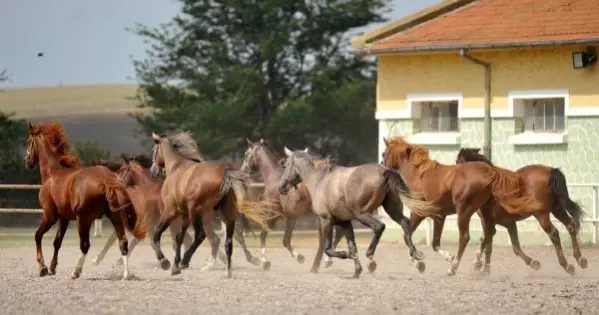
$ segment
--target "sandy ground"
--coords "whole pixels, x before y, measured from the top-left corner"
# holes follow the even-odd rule
[[[91,249],[80,279],[71,281],[70,276],[79,255],[76,239],[65,242],[60,254],[57,275],[38,278],[34,241],[20,241],[23,245],[0,245],[0,314],[298,314],[584,314],[599,313],[599,249],[586,249],[582,252],[588,259],[590,267],[582,271],[577,265],[577,274],[571,277],[559,268],[552,247],[524,249],[542,263],[541,271],[532,271],[507,248],[495,248],[491,276],[482,276],[472,270],[471,263],[476,248],[469,246],[456,277],[446,277],[447,263],[429,249],[419,246],[424,251],[427,270],[421,275],[410,264],[404,244],[381,243],[376,256],[379,268],[374,274],[364,273],[360,279],[348,279],[354,269],[351,261],[336,261],[332,267],[315,274],[308,273],[315,250],[306,246],[299,251],[306,256],[306,262],[301,265],[291,259],[285,249],[278,247],[268,249],[273,268],[263,271],[245,261],[242,251],[235,246],[233,279],[224,279],[224,267],[220,262],[214,271],[203,272],[199,270],[208,255],[206,243],[199,249],[191,264],[191,268],[176,276],[157,268],[153,252],[146,241],[136,249],[130,261],[130,267],[135,279],[127,281],[119,280],[121,269],[113,265],[118,257],[118,248],[112,248],[100,266],[92,266],[91,261],[103,244],[103,240],[93,239]],[[47,264],[51,261],[52,240],[45,237],[45,256]],[[168,257],[173,260],[169,239],[164,247]],[[361,259],[365,250],[365,242],[361,240],[360,255]],[[570,255],[571,249],[566,248],[570,263],[575,263]],[[455,252],[455,246],[446,245],[445,249]]]

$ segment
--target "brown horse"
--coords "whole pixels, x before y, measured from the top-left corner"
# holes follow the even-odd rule
[[[167,175],[162,188],[161,193],[164,204],[164,211],[157,228],[153,240],[158,249],[157,257],[161,262],[164,269],[168,268],[168,262],[165,258],[160,248],[160,236],[176,216],[183,216],[184,221],[182,231],[175,236],[176,248],[172,274],[180,273],[180,263],[185,267],[189,262],[192,255],[205,238],[209,240],[212,250],[211,256],[207,265],[201,269],[206,270],[214,267],[220,239],[214,232],[213,223],[214,209],[220,208],[226,228],[225,252],[226,256],[226,276],[231,278],[232,237],[234,233],[236,219],[240,210],[247,217],[267,228],[265,221],[270,217],[268,212],[254,211],[255,207],[244,207],[246,192],[247,175],[239,171],[232,170],[219,161],[206,161],[198,152],[197,145],[189,133],[181,132],[168,136],[151,135],[154,142],[151,172],[155,177],[161,168],[165,169]],[[182,261],[180,253],[183,235],[190,223],[194,225],[195,237],[191,247],[186,251]]]
[[[582,256],[578,241],[578,237],[581,221],[585,214],[579,204],[570,199],[565,176],[559,169],[537,164],[522,167],[516,171],[522,177],[525,193],[543,202],[543,207],[535,213],[509,213],[495,202],[491,208],[492,220],[487,228],[495,232],[495,223],[506,227],[511,241],[514,253],[523,259],[525,263],[535,269],[540,269],[540,263],[526,255],[520,247],[516,222],[525,219],[533,214],[543,229],[548,235],[555,248],[559,263],[569,274],[575,274],[574,266],[568,264],[562,249],[559,233],[551,221],[550,214],[554,215],[567,229],[571,238],[573,249],[573,255],[580,267],[586,269],[588,265],[587,259]],[[458,153],[456,163],[460,164],[468,162],[479,161],[494,166],[485,156],[479,153],[479,149],[469,149],[463,148]],[[485,249],[481,243],[481,252]]]
[[[283,170],[276,158],[263,139],[255,143],[247,139],[248,147],[244,155],[244,160],[240,170],[247,173],[254,172],[259,172],[264,182],[264,187],[263,198],[273,203],[272,209],[285,217],[285,223],[283,240],[283,244],[290,254],[298,263],[303,264],[306,258],[291,245],[291,239],[296,222],[298,218],[308,216],[313,214],[310,195],[304,183],[298,184],[296,189],[290,191],[285,195],[280,194],[278,187],[281,177],[283,174]],[[267,270],[270,266],[270,262],[266,257],[266,241],[268,234],[268,230],[262,230],[260,235],[261,249],[261,255],[260,259],[263,269]],[[320,260],[315,259],[311,269],[314,272],[318,270],[320,266]],[[281,216],[272,219],[267,222],[269,227],[273,227]],[[318,160],[314,162],[317,168],[320,164],[324,165],[324,160]],[[327,255],[328,260],[325,261],[325,267],[331,266],[332,262]],[[341,229],[337,227],[335,236],[342,234]]]
[[[92,223],[103,215],[108,216],[114,227],[119,239],[119,245],[124,264],[123,279],[129,279],[129,273],[127,260],[128,244],[125,234],[125,227],[129,230],[138,238],[143,239],[145,235],[145,223],[142,218],[137,217],[124,185],[117,180],[116,175],[106,168],[101,166],[81,167],[81,163],[72,155],[65,137],[62,125],[58,124],[29,124],[29,131],[25,161],[26,167],[32,169],[39,164],[42,183],[39,194],[39,199],[43,212],[41,223],[35,235],[40,276],[54,275],[56,271],[58,253],[70,220],[76,220],[80,239],[80,248],[82,255],[79,259],[72,275],[73,280],[80,276],[84,262],[90,246],[89,234]],[[59,220],[59,226],[54,242],[54,255],[49,269],[45,266],[41,244],[43,235]]]
[[[482,209],[483,222],[492,219],[485,211],[494,199],[510,214],[527,213],[534,213],[540,210],[543,205],[535,199],[525,195],[520,176],[516,173],[506,170],[500,170],[482,162],[475,162],[457,165],[445,165],[430,159],[427,148],[410,144],[401,137],[396,137],[389,139],[384,139],[386,149],[383,156],[385,166],[398,170],[407,181],[411,189],[422,192],[425,200],[433,201],[441,207],[442,211],[437,219],[441,223],[435,226],[435,233],[439,229],[437,236],[433,240],[433,249],[443,255],[440,251],[440,236],[445,216],[456,213],[459,232],[459,238],[458,251],[456,257],[452,257],[448,275],[454,275],[459,265],[467,244],[470,238],[469,231],[470,218],[478,209]],[[483,224],[483,243],[489,243],[485,248],[485,271],[489,271],[492,246],[492,236],[490,229],[486,229],[487,224]],[[413,212],[410,217],[413,232],[425,217]]]
[[[413,211],[425,215],[431,215],[439,210],[430,202],[413,199],[405,183],[399,174],[378,164],[365,164],[353,167],[334,166],[331,162],[325,167],[315,168],[314,159],[305,150],[291,151],[285,147],[286,158],[284,171],[278,189],[282,195],[288,194],[292,188],[304,181],[311,197],[313,211],[319,217],[319,246],[316,259],[321,260],[323,250],[328,256],[343,259],[352,259],[354,263],[354,277],[358,278],[363,270],[357,255],[357,250],[353,228],[351,221],[355,219],[372,229],[374,234],[366,253],[368,260],[368,269],[373,272],[377,265],[374,259],[374,254],[379,241],[385,228],[385,224],[373,216],[373,212],[381,205],[392,219],[402,227],[404,232],[404,242],[408,246],[411,257],[417,261],[416,266],[420,272],[424,271],[423,254],[415,248],[409,227],[409,219],[403,215],[403,206],[405,202]],[[343,234],[347,237],[349,251],[337,251],[332,248],[333,228],[334,224],[343,228]]]
[[[151,176],[149,169],[152,163],[151,157],[142,154],[133,156],[122,154],[118,162],[107,160],[102,160],[91,163],[94,165],[101,165],[106,167],[116,174],[119,179],[127,185],[127,190],[135,210],[138,217],[144,217],[145,219],[150,237],[153,238],[156,226],[164,209],[160,193],[165,178],[155,178]],[[102,261],[110,247],[116,241],[117,237],[116,232],[113,232],[108,239],[102,250],[93,261],[94,266],[98,264]],[[173,221],[170,226],[170,231],[172,238],[173,249],[175,249],[175,236],[177,232],[182,226],[182,219],[178,218]],[[130,256],[134,249],[141,240],[134,237],[129,246],[129,251],[128,255]],[[192,239],[189,233],[185,233],[184,240],[184,245],[187,250],[191,246]],[[122,258],[118,258],[117,265],[122,264]],[[153,246],[154,252],[158,251]]]

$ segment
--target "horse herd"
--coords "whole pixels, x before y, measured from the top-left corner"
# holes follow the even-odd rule
[[[266,236],[277,220],[285,217],[284,246],[299,264],[306,260],[290,243],[296,219],[304,215],[316,214],[319,240],[317,252],[310,270],[318,273],[325,252],[325,268],[332,264],[331,258],[352,259],[355,265],[353,277],[358,278],[362,272],[351,221],[356,220],[373,230],[373,238],[365,253],[368,271],[373,272],[378,268],[373,255],[386,226],[373,214],[380,206],[403,230],[405,243],[414,266],[421,272],[425,270],[424,255],[413,245],[412,234],[425,217],[431,217],[434,223],[432,248],[449,262],[448,275],[455,275],[469,239],[469,222],[475,212],[481,217],[483,237],[473,268],[484,273],[490,272],[492,244],[496,224],[504,226],[508,231],[514,253],[533,269],[540,269],[540,263],[525,254],[520,247],[516,222],[534,215],[554,245],[559,263],[571,275],[576,271],[564,256],[558,231],[549,219],[551,213],[566,226],[572,239],[573,255],[580,267],[587,268],[587,261],[581,254],[577,236],[584,212],[579,205],[570,199],[564,175],[559,169],[537,164],[523,167],[515,172],[495,166],[475,149],[460,149],[455,165],[444,165],[430,158],[427,147],[408,143],[402,136],[386,139],[382,162],[349,167],[339,166],[327,158],[318,160],[307,149],[294,151],[284,148],[285,158],[280,163],[263,140],[256,142],[249,141],[240,170],[226,161],[208,160],[199,153],[197,145],[189,133],[179,132],[166,135],[153,135],[152,157],[122,155],[118,161],[103,160],[86,167],[70,152],[62,125],[55,123],[29,124],[25,165],[31,169],[38,165],[42,182],[39,199],[44,214],[35,236],[39,276],[55,275],[59,250],[69,222],[76,219],[80,242],[81,255],[72,274],[73,280],[80,276],[90,246],[89,235],[93,221],[105,215],[111,222],[115,230],[93,263],[98,264],[118,238],[121,257],[118,262],[123,266],[123,279],[130,279],[128,258],[136,245],[148,235],[160,266],[174,275],[187,268],[194,253],[205,239],[210,243],[211,253],[203,270],[214,268],[218,256],[226,264],[226,277],[230,277],[233,236],[241,246],[248,262],[267,270],[271,265],[266,252]],[[453,256],[439,247],[446,215],[456,214],[459,236],[457,255]],[[250,227],[248,219],[260,225],[260,257],[255,257],[245,244],[243,231]],[[59,225],[54,242],[54,253],[49,269],[45,264],[41,244],[43,236],[57,221]],[[246,196],[251,173],[260,173],[264,183],[264,193],[260,201],[251,201]],[[161,236],[168,227],[172,236],[175,255],[172,265],[161,249]],[[213,226],[217,211],[225,225],[224,253],[218,249],[221,241]],[[336,247],[344,235],[347,240],[348,251],[337,251]],[[128,245],[125,230],[136,237]],[[192,238],[186,231],[191,223],[195,232]],[[403,206],[410,209],[410,218],[404,216]]]

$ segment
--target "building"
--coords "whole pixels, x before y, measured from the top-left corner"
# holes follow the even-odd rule
[[[599,2],[595,0],[448,0],[353,39],[352,44],[360,53],[378,57],[377,107],[376,118],[379,122],[379,151],[384,151],[383,137],[402,135],[410,142],[429,146],[433,158],[452,165],[460,147],[484,147],[485,101],[489,102],[492,127],[491,138],[492,160],[495,164],[514,170],[529,164],[539,163],[562,168],[570,184],[578,184],[585,187],[571,187],[570,192],[583,203],[590,216],[597,219],[597,185],[599,178],[599,75],[596,50],[599,45]],[[588,241],[593,232],[599,234],[589,222],[584,228],[583,239]],[[534,222],[527,223],[538,234],[538,223]],[[549,239],[540,231],[543,243]],[[562,232],[562,241],[569,239]]]

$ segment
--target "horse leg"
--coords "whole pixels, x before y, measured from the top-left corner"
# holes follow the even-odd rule
[[[469,228],[470,220],[472,215],[474,211],[469,211],[468,207],[464,205],[459,205],[456,207],[457,217],[457,222],[459,233],[459,238],[458,251],[456,257],[452,261],[449,269],[447,273],[449,276],[453,276],[458,268],[464,252],[467,245],[470,239]]]
[[[562,207],[556,207],[552,214],[565,226],[568,231],[570,235],[573,249],[573,256],[576,260],[578,264],[582,269],[586,269],[588,266],[587,258],[583,257],[580,248],[578,238],[579,227],[571,218]]]
[[[98,265],[104,258],[108,250],[116,240],[117,238],[116,232],[113,231],[107,240],[104,246],[99,254],[92,261],[92,265]]]
[[[364,213],[356,217],[359,222],[368,227],[373,231],[373,236],[369,246],[366,252],[366,256],[369,261],[367,265],[368,269],[371,273],[375,271],[377,267],[377,263],[373,258],[376,248],[385,229],[385,224],[378,220],[368,213]],[[347,231],[345,228],[343,232]]]
[[[214,231],[213,223],[214,213],[211,207],[208,211],[202,212],[201,218],[203,230],[211,246],[211,254],[209,258],[207,263],[201,268],[201,271],[205,271],[210,270],[214,268],[216,264],[216,258],[218,251],[220,243],[220,239]]]
[[[157,225],[152,239],[153,245],[154,250],[155,248],[156,256],[162,269],[167,271],[170,267],[170,263],[162,251],[160,243],[162,234],[170,224],[176,217],[178,215],[174,214],[169,216],[163,216]]]
[[[72,274],[72,279],[76,279],[80,277],[87,253],[88,253],[90,246],[90,242],[89,237],[91,226],[93,221],[86,217],[78,217],[77,219],[78,231],[80,239],[80,249],[82,254],[78,260],[75,268]]]
[[[486,274],[490,273],[490,267],[492,250],[493,238],[496,233],[496,228],[492,218],[489,215],[485,216],[478,213],[481,218],[481,222],[483,229],[483,239],[480,245],[480,252],[475,255],[474,268],[476,271],[480,270],[482,263],[481,256],[484,251],[484,259],[485,263],[482,272]]]
[[[424,255],[421,251],[417,250],[413,243],[412,236],[413,231],[408,218],[403,215],[403,205],[398,197],[392,194],[388,194],[383,201],[383,207],[391,219],[397,223],[401,226],[404,233],[404,241],[406,245],[409,249],[410,255],[415,266],[419,272],[423,272],[426,267],[423,261]]]
[[[203,230],[201,216],[192,215],[190,220],[195,232],[195,236],[191,245],[186,249],[185,253],[181,262],[181,268],[184,269],[188,268],[191,258],[197,249],[201,244],[205,240],[206,236]]]
[[[334,228],[333,249],[337,248],[338,244],[340,243],[341,239],[344,235],[344,233],[343,229],[339,226],[334,226]],[[333,263],[332,259],[328,256],[325,256],[324,260],[325,260],[324,268],[329,268]]]
[[[35,234],[36,249],[37,255],[37,259],[40,277],[48,276],[48,270],[47,266],[45,266],[42,248],[42,243],[43,235],[58,221],[58,217],[55,213],[55,211],[50,211],[44,210],[44,212],[39,226]],[[50,214],[48,213],[53,212]]]
[[[516,222],[512,222],[504,225],[506,228],[511,241],[512,247],[514,254],[520,257],[525,263],[527,265],[536,270],[538,270],[541,268],[541,264],[537,261],[526,255],[521,248],[519,241],[517,226]]]
[[[260,259],[263,271],[264,270],[269,270],[271,266],[271,262],[267,259],[266,252],[266,240],[268,235],[268,231],[264,230],[262,230],[260,234],[260,239],[261,249],[260,253],[261,255]],[[274,221],[273,224],[274,226]]]
[[[297,263],[303,264],[305,260],[305,257],[294,249],[291,244],[291,240],[292,236],[296,223],[296,218],[286,217],[284,230],[283,243],[284,247],[288,250],[292,258],[296,259]]]
[[[59,227],[56,234],[55,239],[53,243],[54,248],[54,252],[50,267],[49,274],[51,275],[55,275],[56,273],[57,261],[58,257],[58,253],[61,247],[62,242],[68,226],[69,224],[69,220],[67,219],[60,219],[59,222]]]
[[[226,235],[224,248],[225,246],[226,260],[226,273],[225,278],[232,278],[231,267],[231,261],[233,250],[233,237],[235,229],[235,215],[231,218],[225,218],[225,226],[226,230],[225,233]]]
[[[548,235],[555,248],[556,254],[560,265],[565,271],[571,275],[574,275],[575,269],[573,265],[569,264],[564,256],[560,238],[559,231],[555,227],[550,220],[550,216],[548,212],[544,212],[536,215],[536,217],[540,224],[543,229]]]
[[[182,224],[181,229],[178,230],[175,236],[175,255],[173,263],[171,270],[171,275],[177,275],[181,273],[180,265],[181,261],[181,248],[183,243],[183,239],[189,225],[189,220],[185,219],[183,219],[183,223]]]
[[[317,250],[310,272],[314,273],[318,273],[324,252],[324,248],[323,227],[323,219],[319,217],[317,217],[317,221],[316,222],[317,226],[318,240],[318,246]]]
[[[355,269],[353,277],[354,278],[358,279],[362,271],[362,267],[357,254],[357,245],[356,245],[354,232],[351,220],[349,221],[343,221],[338,224],[342,227],[347,240],[348,246],[348,254],[349,258],[353,259]],[[378,236],[379,239],[381,234],[383,229],[384,230],[384,225]],[[373,243],[377,237],[376,234],[373,238]],[[372,252],[374,253],[374,249]]]
[[[433,236],[432,240],[431,245],[434,251],[445,259],[446,261],[450,262],[453,260],[454,256],[448,252],[440,248],[442,234],[446,217],[447,216],[443,215],[442,216],[433,220]]]
[[[243,250],[247,261],[254,265],[260,265],[260,259],[254,256],[248,248],[245,242],[245,238],[243,234],[243,229],[241,226],[237,226],[235,230],[234,236],[236,241],[239,243]]]

